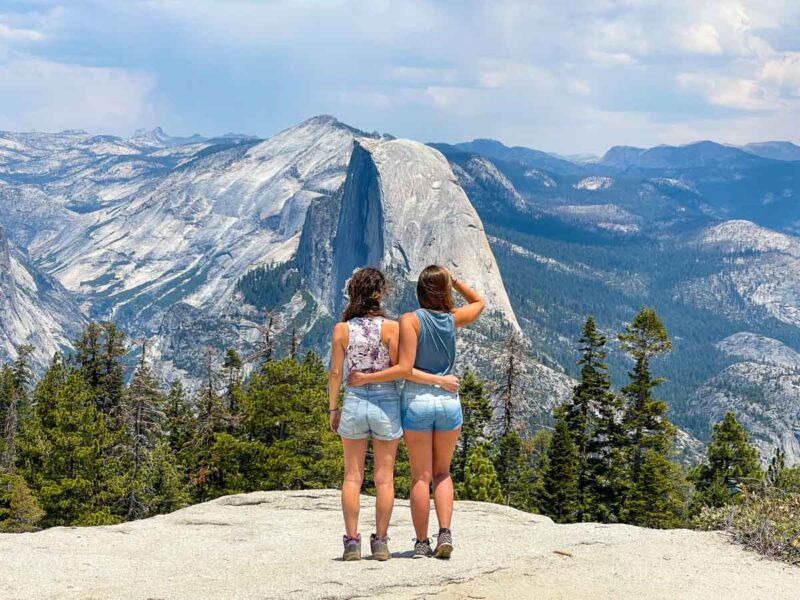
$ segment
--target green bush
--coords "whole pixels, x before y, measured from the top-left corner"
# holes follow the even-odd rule
[[[783,560],[800,566],[800,493],[785,493],[774,490],[764,495],[747,492],[741,503],[731,504],[716,508],[704,508],[694,520],[694,525],[700,529],[725,531],[737,542],[768,557]]]

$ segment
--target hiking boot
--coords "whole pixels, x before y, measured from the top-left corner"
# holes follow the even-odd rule
[[[371,555],[374,560],[385,561],[391,557],[388,546],[389,536],[387,535],[383,537],[379,537],[374,533],[370,536]]]
[[[435,558],[445,559],[449,559],[453,549],[453,543],[451,529],[441,528],[437,537],[437,545],[434,554]]]
[[[433,551],[430,544],[430,539],[426,539],[424,540],[415,540],[414,553],[414,558],[427,558],[433,556]]]
[[[359,533],[356,537],[343,536],[343,540],[344,550],[342,559],[345,561],[356,561],[361,560],[361,537]]]

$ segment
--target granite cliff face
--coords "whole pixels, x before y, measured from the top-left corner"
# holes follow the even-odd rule
[[[343,290],[354,269],[366,265],[378,266],[390,274],[394,288],[390,302],[398,312],[415,308],[414,287],[419,272],[428,264],[443,264],[479,291],[487,300],[487,311],[475,325],[459,333],[460,369],[470,365],[489,378],[495,377],[502,360],[502,343],[508,332],[519,327],[481,220],[445,158],[434,148],[408,140],[359,140],[355,143],[344,184],[339,192],[316,202],[308,211],[295,262],[319,302],[333,315],[340,314],[344,301]],[[550,368],[527,356],[520,356],[520,366],[526,398],[533,421],[547,421],[551,409],[570,395],[574,381],[561,372]]]
[[[331,275],[332,290],[341,290],[355,268],[365,265],[375,265],[403,278],[408,282],[415,282],[420,271],[429,264],[442,264],[475,287],[487,300],[488,309],[513,327],[518,326],[479,216],[455,178],[447,161],[438,151],[419,143],[407,140],[365,141],[355,144],[341,198],[340,212],[332,248],[336,263]],[[340,296],[334,309],[340,309],[342,301]]]
[[[4,228],[0,225],[0,361],[16,359],[16,348],[23,344],[31,344],[34,348],[34,361],[45,362],[51,359],[54,353],[68,347],[85,321],[81,312],[68,292],[55,280],[42,273],[25,258],[23,254],[11,245]]]
[[[727,411],[732,411],[748,430],[752,441],[760,449],[762,462],[767,465],[778,448],[782,449],[789,464],[800,463],[800,354],[776,340],[748,332],[741,332],[719,342],[718,348],[736,361],[707,381],[694,392],[690,400],[691,414],[698,418],[707,418],[709,422],[720,421]]]

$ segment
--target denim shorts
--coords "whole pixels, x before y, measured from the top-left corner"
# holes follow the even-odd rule
[[[439,387],[406,381],[402,397],[402,425],[405,431],[426,432],[435,431],[446,432],[455,430],[461,427],[463,422],[462,408],[458,394],[449,392]]]
[[[400,397],[395,383],[379,383],[356,387],[346,387],[344,397],[344,404],[337,433],[342,437],[348,439],[365,439],[371,437],[378,440],[387,441],[398,439],[403,435],[400,414]]]

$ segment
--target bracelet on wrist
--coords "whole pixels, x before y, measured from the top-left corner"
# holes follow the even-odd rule
[[[327,411],[329,414],[335,412],[340,412],[341,409],[337,407],[337,408],[332,409],[328,409],[328,411]]]

